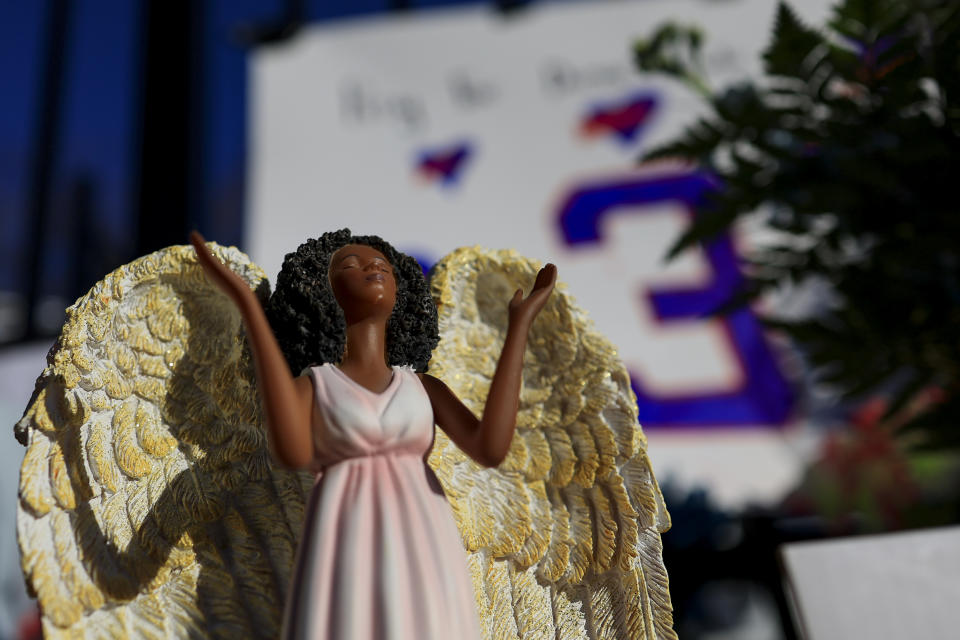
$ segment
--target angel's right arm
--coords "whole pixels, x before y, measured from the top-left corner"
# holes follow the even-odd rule
[[[199,261],[210,280],[234,302],[242,316],[254,358],[258,385],[262,400],[271,449],[275,458],[286,467],[297,469],[306,467],[312,460],[313,449],[310,430],[313,402],[313,384],[308,376],[293,377],[260,303],[248,285],[236,274],[212,255],[200,234],[194,231],[190,237]]]

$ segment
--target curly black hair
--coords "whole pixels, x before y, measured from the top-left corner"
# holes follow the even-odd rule
[[[344,352],[346,324],[343,313],[335,299],[328,278],[330,260],[338,249],[349,244],[362,244],[380,251],[392,265],[397,285],[396,303],[387,327],[387,359],[389,365],[409,365],[419,372],[425,372],[432,352],[439,340],[437,310],[421,268],[414,258],[399,252],[378,236],[353,236],[349,229],[341,229],[304,242],[296,251],[286,255],[273,293],[265,306],[265,313],[292,371],[296,376],[307,367],[329,362],[339,363]]]

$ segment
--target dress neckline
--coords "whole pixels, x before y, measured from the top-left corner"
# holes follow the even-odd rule
[[[391,366],[392,374],[391,379],[387,386],[380,392],[374,391],[368,388],[356,381],[332,363],[326,363],[324,364],[334,371],[343,379],[353,386],[375,397],[381,397],[388,393],[400,379],[396,366]]]

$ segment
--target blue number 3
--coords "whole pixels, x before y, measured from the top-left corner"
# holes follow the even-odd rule
[[[744,307],[726,315],[706,318],[705,322],[720,322],[742,373],[740,387],[731,391],[662,397],[644,390],[635,375],[631,381],[638,400],[640,422],[647,426],[757,426],[782,424],[788,417],[793,403],[793,395],[789,385],[779,370],[757,319],[749,308]],[[696,205],[717,184],[703,173],[687,172],[649,177],[640,177],[581,185],[570,192],[557,213],[557,220],[565,242],[571,246],[600,242],[600,222],[616,208],[642,214],[645,206],[671,201],[682,203],[692,216]],[[648,298],[659,321],[667,324],[672,320],[703,317],[727,300],[743,280],[729,235],[723,235],[704,247],[712,277],[709,286],[695,289],[649,289]]]

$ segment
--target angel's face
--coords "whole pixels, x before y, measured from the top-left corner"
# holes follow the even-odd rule
[[[329,268],[329,280],[335,298],[349,321],[360,317],[381,316],[388,318],[392,311],[396,301],[397,285],[392,265],[380,251],[366,245],[350,244],[340,248],[332,257]]]

